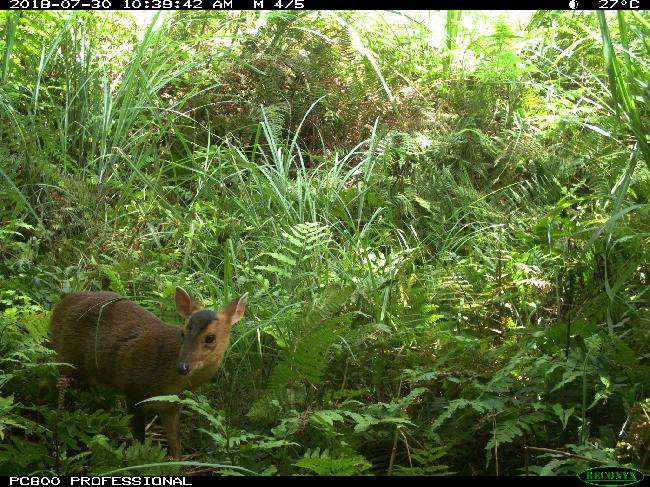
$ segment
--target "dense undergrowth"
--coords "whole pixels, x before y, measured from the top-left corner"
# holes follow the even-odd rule
[[[429,27],[426,20],[385,12],[179,12],[139,29],[125,13],[24,12],[0,13],[0,438],[0,473],[196,473],[437,475],[460,474],[568,474],[602,463],[648,468],[650,441],[649,351],[650,157],[647,137],[650,15],[643,11],[611,15],[538,11],[522,29],[494,15],[453,11],[431,15],[445,31]],[[143,444],[131,440],[123,401],[104,388],[69,390],[64,408],[58,411],[55,392],[38,386],[55,381],[56,369],[46,335],[50,308],[65,292],[111,288],[174,323],[173,291],[180,284],[215,309],[238,292],[250,292],[246,318],[237,325],[222,369],[212,383],[179,399],[185,403],[182,435],[187,465],[166,465],[166,446],[155,424]]]

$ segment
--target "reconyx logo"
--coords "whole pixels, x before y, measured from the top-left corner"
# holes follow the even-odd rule
[[[580,473],[578,476],[581,481],[586,484],[599,487],[617,487],[633,485],[639,483],[644,479],[644,475],[639,471],[631,468],[615,466],[603,466],[588,469]]]

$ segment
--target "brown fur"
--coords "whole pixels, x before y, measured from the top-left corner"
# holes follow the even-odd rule
[[[159,414],[167,436],[170,452],[174,458],[179,458],[181,450],[178,432],[180,405],[168,402],[152,402],[136,405],[140,401],[154,396],[178,394],[187,389],[193,389],[210,380],[218,369],[227,348],[231,326],[240,319],[244,311],[247,295],[242,295],[213,316],[212,320],[198,333],[190,334],[188,329],[166,323],[139,305],[111,291],[72,293],[59,302],[53,311],[50,323],[50,331],[53,347],[57,352],[59,361],[70,364],[75,367],[64,365],[60,368],[62,375],[89,383],[100,383],[111,387],[125,395],[133,419],[131,427],[135,438],[144,440],[144,411],[152,410]],[[176,288],[176,310],[188,321],[193,313],[202,309],[182,288]],[[183,363],[190,370],[185,376],[179,371]],[[208,335],[215,335],[213,343],[205,343]]]

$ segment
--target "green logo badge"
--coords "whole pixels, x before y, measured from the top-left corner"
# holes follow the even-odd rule
[[[592,486],[601,487],[617,487],[633,485],[641,482],[644,478],[643,473],[635,469],[631,468],[616,466],[602,466],[592,468],[585,470],[578,475],[579,479],[584,483]]]

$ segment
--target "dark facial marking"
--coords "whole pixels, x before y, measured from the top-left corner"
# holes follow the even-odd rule
[[[205,329],[208,324],[216,319],[216,313],[211,310],[203,310],[193,313],[189,319],[188,326],[188,330],[193,337],[200,333]]]

